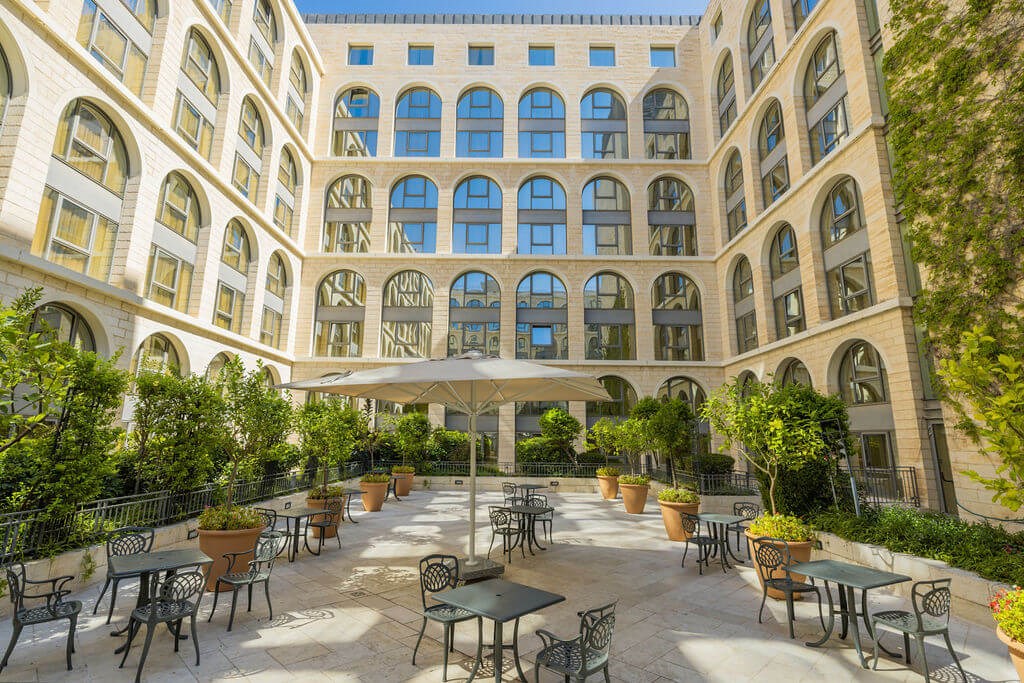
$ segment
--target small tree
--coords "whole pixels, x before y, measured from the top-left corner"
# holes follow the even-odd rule
[[[565,410],[561,408],[552,408],[545,412],[539,419],[539,425],[541,432],[541,437],[547,440],[551,450],[561,456],[558,460],[564,460],[570,462],[574,465],[578,464],[575,443],[582,429],[582,423]]]
[[[307,403],[296,412],[295,419],[296,430],[300,438],[302,452],[308,463],[313,464],[321,469],[321,491],[326,498],[329,475],[329,467],[341,465],[350,458],[354,445],[368,432],[364,415],[341,400],[329,399]]]
[[[587,431],[587,439],[589,444],[600,451],[604,457],[607,464],[612,457],[618,457],[619,453],[618,432],[618,425],[609,418],[601,418]]]
[[[426,458],[428,450],[428,442],[432,432],[432,427],[427,416],[420,412],[411,412],[403,415],[397,421],[395,425],[395,433],[402,459],[402,465],[408,465],[411,460],[413,464],[422,463]]]
[[[660,403],[657,411],[648,418],[648,429],[650,437],[665,456],[665,460],[673,485],[677,485],[676,476],[676,467],[682,467],[685,458],[692,456],[696,425],[695,418],[689,404],[678,397]]]
[[[939,372],[952,397],[961,402],[955,406],[961,418],[958,427],[979,444],[981,452],[998,460],[995,476],[986,477],[970,469],[965,474],[994,493],[992,500],[1014,511],[1019,510],[1024,503],[1024,364],[1012,355],[980,326],[962,335],[960,355],[940,361]]]
[[[824,416],[807,410],[807,402],[801,399],[805,392],[813,390],[797,385],[780,386],[772,382],[741,382],[737,377],[711,394],[701,409],[703,416],[709,420],[713,429],[724,437],[723,450],[731,449],[734,445],[742,445],[739,451],[768,481],[767,501],[773,515],[778,513],[776,487],[781,470],[800,470],[807,462],[825,457],[828,447],[822,433],[820,421]]]
[[[637,474],[641,471],[642,456],[650,451],[651,443],[646,420],[632,417],[615,425],[614,436],[618,452],[625,455],[630,464],[632,474]]]

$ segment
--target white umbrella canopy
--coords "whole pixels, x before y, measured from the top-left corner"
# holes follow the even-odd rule
[[[505,403],[532,401],[596,401],[609,400],[609,395],[600,382],[588,375],[555,367],[491,356],[474,351],[454,357],[403,364],[288,383],[279,388],[339,394],[359,398],[369,398],[405,404],[435,403],[459,410],[469,415],[470,459],[470,513],[469,564],[475,564],[476,460],[476,417]]]

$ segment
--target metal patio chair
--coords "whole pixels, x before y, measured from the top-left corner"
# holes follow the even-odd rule
[[[516,484],[512,482],[502,482],[502,489],[504,500],[504,505],[509,506],[519,504],[521,499],[518,495],[518,488]]]
[[[610,683],[609,666],[609,651],[615,624],[615,602],[605,606],[577,613],[581,617],[579,635],[571,639],[562,639],[545,630],[539,630],[535,633],[541,638],[543,645],[535,660],[535,683],[540,681],[540,669],[544,668],[561,674],[566,681],[584,681],[591,675],[599,671],[603,673],[606,683]]]
[[[263,521],[265,530],[268,531],[275,531],[277,522],[277,511],[271,508],[255,507],[253,509],[259,514]]]
[[[492,536],[487,555],[488,559],[496,538],[501,536],[503,553],[507,555],[508,561],[511,564],[511,555],[515,547],[519,546],[523,557],[525,560],[525,552],[522,541],[523,531],[515,517],[508,508],[497,506],[489,506],[489,515],[492,532]]]
[[[263,582],[269,613],[268,619],[273,619],[273,613],[269,585],[270,578],[276,558],[284,550],[289,537],[280,531],[269,531],[263,533],[257,540],[253,550],[223,554],[229,561],[226,573],[217,579],[218,591],[214,591],[214,600],[208,620],[210,622],[215,612],[221,583],[228,585],[232,592],[232,602],[227,631],[231,631],[237,603],[238,591],[246,586],[248,592],[247,601],[247,612],[251,611],[253,586]],[[248,555],[252,556],[246,571],[235,571],[235,566],[240,558]]]
[[[147,553],[151,551],[155,535],[155,529],[150,527],[132,526],[126,526],[109,532],[106,543],[107,569],[107,576],[94,606],[93,613],[95,615],[106,591],[112,585],[110,603],[106,623],[110,623],[115,605],[118,586],[125,579],[113,575],[109,559],[116,556],[124,556]]]
[[[700,575],[704,574],[702,569],[709,566],[709,560],[714,551],[719,548],[719,541],[708,534],[701,534],[701,525],[699,517],[688,513],[680,512],[683,531],[689,536],[684,543],[684,551],[680,566],[685,568],[685,561],[690,545],[696,546],[698,554],[697,562]],[[725,570],[723,563],[723,571]]]
[[[454,650],[454,624],[474,619],[475,615],[464,609],[441,603],[428,604],[427,599],[437,593],[455,588],[459,581],[459,569],[457,557],[451,555],[433,554],[421,559],[419,564],[421,599],[423,606],[423,619],[418,639],[413,651],[412,664],[415,665],[415,658],[428,621],[435,621],[443,625],[443,681],[447,681],[447,669],[449,652]]]
[[[25,626],[31,626],[64,619],[68,619],[70,623],[66,646],[67,669],[72,671],[72,655],[75,651],[74,640],[78,616],[82,609],[82,603],[78,601],[64,601],[64,597],[72,592],[62,587],[72,580],[74,576],[63,576],[41,580],[32,580],[27,578],[25,566],[21,561],[4,566],[9,596],[13,606],[11,638],[0,665],[0,670],[6,667],[20,635]],[[30,607],[25,606],[25,601],[45,600],[45,605]],[[48,591],[33,592],[33,586],[50,586]]]
[[[762,618],[769,587],[785,594],[787,617],[790,638],[795,639],[794,626],[795,617],[793,595],[799,593],[815,593],[818,602],[819,620],[825,630],[824,618],[822,611],[822,597],[819,588],[812,584],[795,580],[789,570],[793,562],[788,543],[784,540],[767,537],[760,537],[753,540],[754,553],[753,560],[761,579],[763,596],[758,615],[758,623],[763,623]]]
[[[332,528],[335,530],[335,535],[339,548],[342,548],[339,527],[343,512],[343,504],[341,499],[331,499],[324,502],[324,512],[307,517],[304,538],[305,547],[313,554],[319,556],[323,546],[326,533]],[[319,530],[317,541],[317,547],[315,551],[309,546],[308,533],[311,528]]]
[[[749,522],[757,518],[761,513],[761,506],[754,503],[746,502],[738,502],[733,504],[733,514],[744,518],[744,521],[738,522],[729,526],[735,533],[737,551],[741,548],[740,542],[741,535],[746,529]],[[748,557],[750,552],[748,543]]]
[[[550,512],[536,516],[535,521],[541,523],[546,538],[550,542],[553,524],[553,518],[554,510]],[[528,506],[539,507],[550,507],[548,503],[547,496],[539,494],[531,494],[524,499],[524,504]]]

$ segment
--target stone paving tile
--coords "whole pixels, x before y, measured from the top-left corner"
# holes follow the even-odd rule
[[[520,646],[524,671],[533,680],[532,661],[541,644],[533,631],[543,628],[568,637],[578,631],[576,611],[618,600],[616,633],[612,645],[611,676],[616,683],[778,681],[782,683],[860,681],[921,681],[921,674],[895,658],[882,658],[877,673],[862,669],[849,642],[835,639],[819,650],[802,645],[820,634],[815,602],[797,603],[796,640],[788,639],[785,604],[768,600],[762,625],[756,622],[761,595],[753,570],[742,565],[726,573],[713,566],[701,577],[689,556],[686,568],[680,568],[681,547],[666,540],[656,507],[641,515],[626,515],[619,504],[584,494],[554,494],[549,497],[558,510],[552,543],[534,556],[514,556],[504,578],[564,594],[567,601],[521,619]],[[225,632],[230,604],[222,598],[211,623],[206,622],[212,600],[206,595],[198,626],[201,664],[196,667],[192,642],[182,642],[177,654],[165,629],[156,633],[143,676],[146,681],[253,683],[380,683],[441,681],[441,627],[429,622],[414,665],[410,664],[421,622],[417,564],[420,557],[437,551],[463,555],[467,542],[466,492],[417,491],[400,503],[389,502],[381,513],[359,515],[360,524],[342,526],[342,550],[328,543],[318,558],[302,550],[296,563],[278,562],[270,585],[276,613],[270,620],[262,596],[256,595],[248,613],[242,596],[232,633]],[[133,680],[142,641],[130,653],[123,670],[112,650],[123,641],[108,634],[124,622],[138,588],[126,585],[120,590],[113,624],[105,625],[105,615],[91,616],[98,585],[71,596],[84,601],[87,613],[80,618],[73,672],[66,671],[63,658],[64,630],[47,626],[27,629],[0,681],[121,683]],[[1012,666],[991,627],[953,619],[950,635],[972,682],[1013,680]],[[450,654],[449,680],[465,682],[472,667],[478,635],[474,621],[456,626],[455,652]],[[927,655],[936,681],[959,680],[943,646],[929,641]],[[900,598],[880,592],[871,594],[870,609],[907,607]],[[486,519],[479,515],[477,549],[484,552],[491,539]],[[493,680],[493,664],[486,659],[477,680]],[[480,509],[501,499],[496,493],[480,494]],[[515,669],[507,657],[501,679],[515,680]],[[0,647],[10,636],[10,623],[0,623]],[[902,651],[900,638],[889,635],[890,650]],[[539,680],[554,683],[562,678],[544,671]]]

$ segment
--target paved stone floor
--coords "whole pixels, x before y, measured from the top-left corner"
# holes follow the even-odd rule
[[[920,681],[921,675],[891,658],[881,659],[877,673],[860,669],[852,645],[837,639],[817,650],[801,643],[819,633],[814,606],[797,604],[797,640],[787,639],[784,603],[772,603],[763,625],[755,621],[760,594],[753,571],[745,566],[725,574],[715,568],[701,577],[691,562],[680,569],[681,547],[666,540],[656,505],[641,516],[625,515],[620,503],[604,502],[592,493],[550,496],[557,509],[553,544],[535,557],[515,555],[505,578],[566,595],[566,601],[523,619],[521,631],[524,670],[533,681],[532,660],[540,642],[533,632],[540,627],[570,636],[578,627],[575,611],[619,600],[611,666],[612,680],[631,683],[678,681]],[[211,624],[206,623],[211,597],[205,596],[199,633],[202,664],[195,667],[191,642],[183,642],[177,655],[166,629],[155,637],[143,678],[149,681],[373,681],[441,681],[440,627],[430,624],[415,666],[409,663],[420,623],[416,562],[430,552],[463,552],[467,539],[467,493],[418,490],[401,502],[388,502],[381,513],[357,514],[358,525],[342,525],[343,549],[329,544],[320,558],[302,552],[295,563],[279,562],[271,585],[277,616],[270,622],[262,597],[257,594],[252,613],[239,612],[232,633],[225,632],[228,614],[223,602]],[[123,670],[112,651],[120,643],[100,616],[85,615],[79,625],[74,671],[64,670],[64,632],[42,627],[27,629],[0,681],[131,681],[141,648],[134,647]],[[952,640],[971,681],[1015,681],[1005,648],[995,637],[993,627],[953,620]],[[466,680],[475,648],[475,629],[470,622],[457,627],[456,650],[449,668],[449,680]],[[934,681],[960,681],[940,640],[927,646]],[[134,598],[131,587],[120,593],[115,623],[123,624]],[[476,538],[485,552],[491,535],[482,514]],[[871,607],[900,605],[901,599],[877,593]],[[91,613],[98,586],[76,595]],[[7,619],[0,627],[0,645],[7,642],[11,630]],[[499,500],[498,494],[481,494],[480,509]],[[514,680],[516,674],[507,660],[503,680]],[[561,680],[549,672],[542,672],[541,681]],[[887,640],[894,649],[900,640],[891,634]]]

